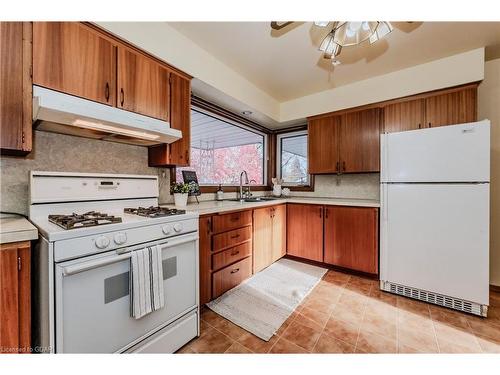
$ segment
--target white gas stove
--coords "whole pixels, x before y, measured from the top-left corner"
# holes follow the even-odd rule
[[[91,174],[84,173],[30,172],[30,220],[38,227],[41,237],[35,255],[34,276],[38,290],[35,300],[35,344],[50,352],[64,353],[158,352],[173,352],[199,334],[198,259],[198,214],[181,210],[170,210],[158,207],[158,181],[156,176]],[[162,247],[163,276],[166,306],[140,319],[130,317],[129,294],[130,258],[133,251],[158,244]]]

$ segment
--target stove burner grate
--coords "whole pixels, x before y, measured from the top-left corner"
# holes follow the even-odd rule
[[[97,226],[109,224],[122,222],[122,218],[94,211],[90,211],[83,214],[78,214],[74,213],[70,215],[48,215],[49,222],[53,223],[59,226],[64,229],[76,229],[80,228]]]
[[[186,210],[172,209],[162,207],[158,207],[150,206],[151,207],[125,208],[124,211],[125,213],[130,214],[138,215],[140,216],[153,218],[160,217],[168,216],[185,214]]]

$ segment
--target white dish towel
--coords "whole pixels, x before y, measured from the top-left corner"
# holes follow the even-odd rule
[[[163,283],[162,250],[160,246],[154,246],[139,250],[133,251],[131,255],[130,269],[131,269],[129,284],[130,298],[130,313],[132,318],[139,319],[148,314],[164,307],[165,301]]]

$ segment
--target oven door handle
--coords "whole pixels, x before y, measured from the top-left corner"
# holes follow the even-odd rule
[[[93,260],[82,263],[67,266],[62,268],[62,272],[63,276],[68,276],[118,262],[130,258],[133,251],[146,248],[144,247],[159,245],[163,248],[167,248],[198,240],[198,234],[192,234],[190,235],[167,240],[152,242],[154,243],[148,243],[147,246],[144,245],[128,248],[123,252],[117,252],[117,254],[113,256]]]

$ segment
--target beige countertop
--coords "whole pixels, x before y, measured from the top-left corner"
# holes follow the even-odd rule
[[[274,205],[282,203],[298,203],[307,204],[330,205],[365,207],[380,207],[380,202],[377,200],[359,199],[337,198],[303,197],[291,197],[287,198],[281,198],[269,201],[251,202],[239,202],[227,200],[221,201],[202,201],[199,203],[189,203],[185,210],[197,212],[201,215],[208,214],[227,212],[238,210],[256,208]],[[176,206],[172,205],[163,205],[161,206],[173,208]]]
[[[21,216],[13,215],[4,215],[0,217],[0,244],[25,241],[38,239],[38,232],[35,226],[30,223],[27,219]]]

